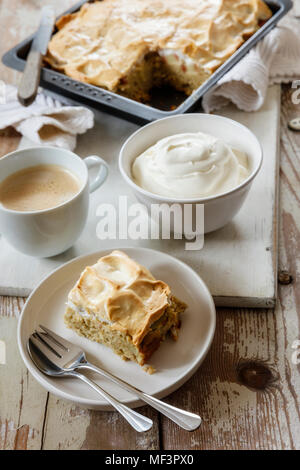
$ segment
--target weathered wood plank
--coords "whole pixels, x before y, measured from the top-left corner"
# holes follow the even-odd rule
[[[237,111],[232,107],[222,111],[222,114],[246,125],[257,135],[262,144],[265,157],[262,169],[254,183],[244,207],[231,223],[222,229],[206,236],[203,249],[199,252],[185,250],[183,240],[121,240],[122,246],[140,246],[160,250],[180,259],[192,267],[203,278],[215,299],[216,305],[226,307],[273,307],[276,296],[277,244],[277,206],[278,166],[278,139],[273,137],[278,134],[280,111],[280,87],[270,87],[264,107],[257,114]],[[4,295],[28,295],[41,279],[54,269],[74,257],[88,253],[92,249],[111,249],[120,247],[118,236],[114,239],[100,240],[95,236],[96,216],[100,201],[98,196],[90,199],[90,214],[84,232],[71,250],[51,259],[37,259],[33,260],[9,247],[5,240],[0,240],[0,264],[6,265],[11,262],[11,269],[8,273],[0,272],[0,292]],[[78,138],[76,152],[82,156],[96,154],[99,149],[99,133],[101,133],[101,153],[110,167],[110,185],[105,185],[101,190],[101,200],[115,204],[117,211],[119,206],[118,195],[127,196],[129,205],[135,201],[131,191],[122,179],[116,163],[121,144],[137,127],[111,116],[96,113],[96,122],[93,130]],[[21,147],[33,145],[30,141],[22,138]],[[267,120],[269,133],[264,133],[264,124]],[[118,192],[112,191],[112,186],[120,188]],[[256,258],[261,259],[259,267]],[[149,222],[145,214],[145,223]],[[32,274],[28,278],[28,269]],[[111,129],[118,130],[114,134]]]
[[[43,0],[42,4],[39,0],[26,0],[21,3],[19,0],[1,0],[0,7],[0,30],[5,33],[5,40],[2,40],[0,44],[0,56],[1,58],[6,51],[31,34],[37,29],[40,19],[41,7],[45,5],[52,5],[55,9],[57,16],[76,2],[76,0]],[[0,79],[10,83],[18,84],[20,73],[16,71],[6,67],[1,64],[0,67]]]
[[[2,130],[0,130],[0,157],[1,157],[15,150],[18,146],[21,139],[21,136],[14,128],[10,127],[9,128]]]
[[[198,257],[192,252],[184,251],[181,241],[169,243],[169,241],[135,241],[141,245],[165,251],[181,259],[191,265],[204,279],[215,298],[217,305],[247,307],[266,307],[273,306],[276,295],[274,276],[277,258],[275,254],[276,246],[274,242],[275,222],[275,214],[277,210],[275,191],[277,176],[273,159],[266,159],[260,174],[254,182],[251,193],[242,210],[233,221],[222,230],[208,235],[205,239],[205,247]],[[0,239],[0,260],[4,265],[11,261],[12,269],[4,276],[0,274],[1,294],[6,295],[28,295],[42,277],[60,264],[69,260],[70,253],[66,253],[52,260],[40,260],[30,261],[32,274],[30,279],[27,274],[29,264],[28,257],[18,254]],[[137,128],[133,125],[108,116],[96,113],[99,118],[94,130],[79,138],[76,151],[81,155],[98,153],[98,134],[102,133],[102,149],[103,155],[110,165],[110,180],[112,184],[122,185],[122,194],[131,197],[131,192],[122,182],[115,164],[116,154],[119,150],[123,139]],[[244,113],[233,108],[226,108],[220,113],[248,125],[261,140],[266,155],[276,154],[276,144],[271,135],[277,131],[280,95],[279,87],[273,87],[269,91],[265,106],[257,113]],[[119,241],[100,241],[95,238],[94,220],[90,219],[81,239],[73,246],[78,255],[89,252],[91,248],[116,246]],[[39,14],[37,5],[29,5],[32,19],[30,26],[33,30],[37,23]],[[102,189],[102,198],[112,201],[112,195],[109,184]],[[71,2],[69,0],[61,2],[47,1],[62,10],[68,7]],[[257,255],[264,259],[262,268],[256,271],[255,259]],[[26,36],[29,32],[29,24],[18,29],[18,35]],[[91,198],[91,212],[95,213],[99,203],[97,199]],[[19,26],[18,19],[13,20],[11,13],[2,13],[7,15],[7,22],[14,21],[14,28]],[[262,132],[266,119],[270,130],[269,134]],[[231,272],[230,277],[219,273]],[[236,262],[243,256],[244,263]],[[253,224],[247,224],[250,217]],[[243,269],[246,263],[250,269]]]
[[[163,435],[162,440],[164,449],[287,449],[300,448],[298,412],[299,408],[299,390],[300,382],[296,367],[291,364],[291,353],[286,356],[284,329],[285,324],[284,313],[279,304],[275,312],[270,311],[258,312],[247,310],[232,312],[228,310],[219,310],[216,336],[211,352],[203,365],[191,380],[170,398],[170,402],[180,406],[185,406],[203,415],[203,424],[199,430],[190,435],[179,430],[169,421],[162,418]],[[289,374],[292,367],[296,370],[294,376],[295,381],[291,387]]]
[[[139,408],[139,411],[153,420],[154,424],[153,428],[146,433],[138,433],[134,431],[118,413],[112,412],[95,411],[83,409],[67,402],[50,395],[46,416],[44,436],[43,449],[59,449],[70,450],[74,449],[89,450],[102,450],[115,449],[134,450],[138,449],[151,450],[159,449],[159,438],[158,421],[156,412],[148,407]]]
[[[25,303],[26,299],[22,297],[0,297],[0,316],[18,317]]]
[[[6,358],[5,363],[0,364],[0,450],[10,449],[21,450],[29,449],[36,450],[41,448],[43,426],[47,397],[47,392],[41,387],[37,383],[31,376],[22,361],[18,351],[16,339],[17,318],[0,317],[0,340],[5,346]]]
[[[290,285],[279,287],[279,299],[275,311],[257,312],[253,310],[218,310],[217,332],[210,354],[197,374],[183,387],[170,398],[171,402],[182,406],[189,405],[204,416],[204,422],[201,428],[191,435],[186,435],[162,417],[163,445],[165,449],[300,449],[300,437],[299,430],[300,386],[299,367],[292,363],[293,344],[295,340],[300,339],[299,325],[300,315],[299,263],[300,241],[299,162],[300,134],[294,133],[286,129],[288,120],[300,113],[300,106],[292,105],[290,87],[285,86],[282,98],[281,149],[281,183],[280,187],[281,207],[280,252],[280,269],[287,269],[292,275],[295,281]],[[261,365],[267,366],[257,384],[266,382],[263,389],[249,389],[245,384],[245,377],[253,380],[254,371],[259,374]],[[247,360],[251,362],[241,383],[239,373],[240,364],[247,364]]]

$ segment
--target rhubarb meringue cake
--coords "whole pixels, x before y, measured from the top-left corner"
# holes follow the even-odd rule
[[[151,88],[169,84],[176,89],[189,95],[203,83],[251,36],[273,15],[270,8],[261,0],[103,0],[84,4],[79,11],[61,17],[57,23],[57,31],[51,39],[45,60],[51,67],[64,73],[73,79],[92,84],[141,102],[149,102]]]
[[[67,326],[80,335],[109,347],[125,360],[132,360],[143,366],[167,335],[176,341],[180,326],[180,314],[186,310],[186,304],[175,297],[166,283],[155,279],[148,269],[142,266],[119,250],[114,252],[99,259],[96,264],[85,268],[77,282],[68,295],[67,308],[64,319]]]

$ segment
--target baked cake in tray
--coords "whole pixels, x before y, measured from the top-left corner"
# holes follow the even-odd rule
[[[149,90],[154,86],[169,84],[179,91],[190,94],[209,78],[216,69],[221,65],[241,46],[243,42],[256,32],[263,23],[271,17],[272,13],[268,6],[261,0],[102,0],[83,5],[79,12],[63,16],[57,23],[58,32],[52,36],[45,60],[54,68],[77,80],[98,86],[141,102],[147,102],[149,98]]]
[[[125,360],[133,360],[141,365],[145,364],[168,334],[176,341],[180,324],[180,315],[186,308],[186,304],[178,299],[171,293],[170,288],[165,282],[155,279],[149,271],[120,251],[113,251],[112,253],[99,259],[95,265],[86,267],[78,281],[68,295],[67,308],[64,319],[67,326],[80,335],[108,346]]]

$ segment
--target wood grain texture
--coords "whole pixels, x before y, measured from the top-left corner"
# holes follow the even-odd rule
[[[282,94],[281,133],[280,205],[279,268],[286,270],[294,276],[291,284],[279,286],[279,299],[275,310],[218,309],[216,335],[210,352],[200,369],[183,387],[168,398],[169,402],[199,412],[203,417],[203,424],[198,431],[191,433],[182,432],[174,425],[148,408],[142,409],[156,421],[152,433],[141,436],[131,432],[117,414],[85,410],[49,395],[28,375],[19,357],[16,347],[16,319],[10,318],[18,315],[24,303],[23,298],[0,297],[0,341],[4,338],[8,348],[8,365],[0,365],[0,449],[28,448],[61,449],[155,449],[159,447],[169,449],[300,449],[300,386],[299,367],[292,363],[293,345],[296,340],[300,340],[300,184],[300,134],[287,129],[287,121],[300,113],[300,105],[292,105],[290,85],[285,85]],[[4,9],[11,26],[15,25],[12,8],[17,6],[17,0],[2,0],[0,14],[1,27],[4,23],[3,15]],[[9,135],[1,134],[0,139],[0,151],[8,145],[13,150],[14,145]],[[31,0],[23,1],[34,16],[39,8],[39,2]],[[8,48],[20,39],[10,31],[3,47]],[[68,2],[52,1],[63,10]],[[7,73],[12,83],[15,76]],[[0,77],[4,69],[0,65]]]
[[[14,128],[10,127],[3,130],[0,130],[0,157],[1,157],[15,150],[19,144],[20,140],[21,140],[21,136]]]
[[[31,376],[22,361],[17,348],[16,335],[17,319],[12,317],[0,317],[0,341],[5,344],[6,354],[6,364],[0,364],[0,450],[10,449],[19,450],[31,449],[34,450],[41,448],[44,417],[47,398],[47,392],[41,387],[37,383]]]
[[[18,317],[25,303],[26,299],[22,297],[7,297],[9,296],[3,297],[1,295],[0,300],[0,319],[2,315],[3,316],[9,316]]]
[[[36,30],[40,20],[40,16],[41,2],[38,0],[23,0],[21,5],[20,0],[1,0],[0,5],[0,30],[4,32],[5,30],[5,40],[2,40],[0,44],[0,58],[10,48],[17,44],[20,40],[24,39]],[[14,70],[4,67],[1,63],[0,70],[0,79],[8,83],[18,84],[20,78],[20,73]],[[73,0],[65,0],[61,1],[55,0],[43,0],[42,5],[52,5],[55,9],[57,15],[77,2]]]
[[[296,367],[290,363],[291,356],[285,348],[285,338],[282,333],[285,321],[282,309],[279,304],[275,311],[256,312],[252,310],[241,310],[234,312],[227,310],[218,311],[217,331],[212,349],[206,361],[195,376],[172,397],[170,397],[171,403],[187,407],[202,414],[204,422],[200,429],[189,436],[177,429],[169,421],[162,419],[163,447],[167,449],[258,449],[287,449],[300,448],[299,423],[299,377]],[[257,383],[250,378],[257,375],[262,364],[267,372]],[[248,375],[244,374],[242,381],[239,372],[241,365],[248,371]],[[294,368],[294,384],[290,388],[292,368]]]
[[[149,407],[143,407],[138,410],[153,420],[154,424],[151,430],[145,433],[136,433],[117,412],[102,412],[83,409],[50,395],[45,424],[43,449],[63,449],[68,450],[79,449],[84,450],[133,449],[154,450],[159,449],[159,441],[158,420],[157,413]]]

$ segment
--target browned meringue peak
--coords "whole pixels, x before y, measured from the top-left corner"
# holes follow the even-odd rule
[[[112,253],[99,259],[97,263],[93,267],[99,277],[108,279],[112,281],[117,285],[120,286],[128,285],[138,279],[145,279],[154,280],[154,278],[148,269],[142,266],[133,260],[127,255],[121,251],[115,249]]]
[[[109,255],[100,258],[96,264],[85,268],[81,275],[79,280],[69,294],[68,300],[81,311],[97,316],[101,320],[110,323],[112,328],[126,333],[130,335],[134,344],[139,344],[145,336],[151,325],[155,321],[163,314],[165,309],[169,305],[170,287],[162,281],[156,280],[148,270],[130,258],[123,252],[115,250]]]
[[[206,71],[203,75],[203,80],[235,52],[242,43],[259,28],[259,21],[268,19],[272,13],[263,0],[151,0],[104,0],[90,4],[85,4],[78,13],[64,17],[58,23],[59,31],[53,37],[49,44],[49,51],[46,59],[53,67],[63,71],[71,77],[82,81],[114,90],[122,78],[126,76],[134,65],[143,59],[147,52],[169,49],[183,53],[192,59]]]

